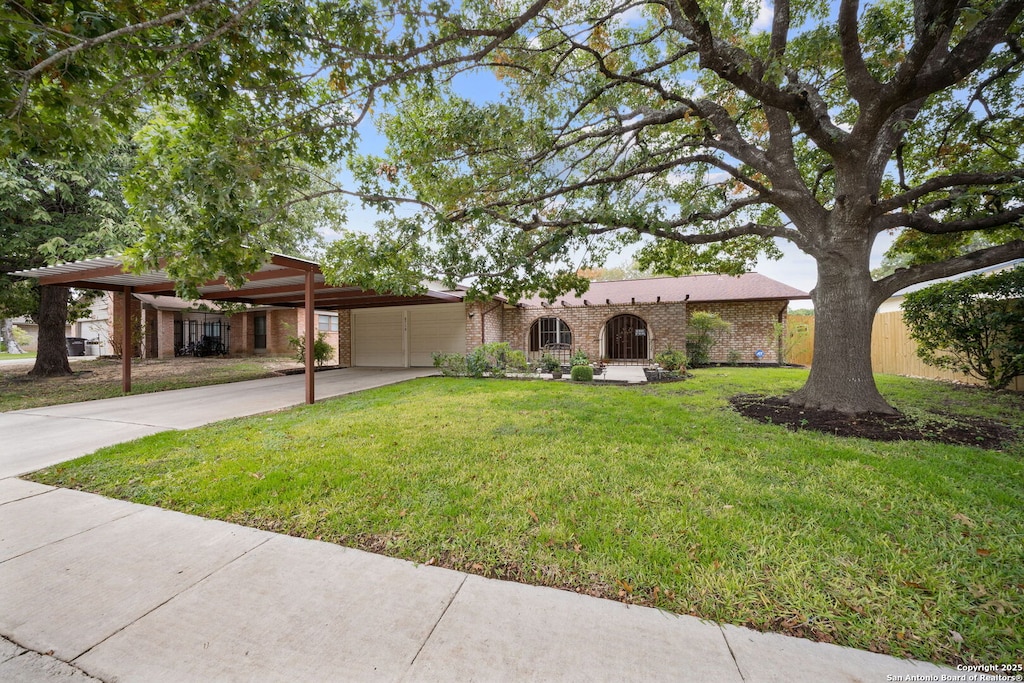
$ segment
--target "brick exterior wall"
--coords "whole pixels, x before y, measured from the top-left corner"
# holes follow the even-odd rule
[[[338,357],[338,364],[342,367],[347,367],[351,366],[351,352],[352,348],[351,341],[351,310],[346,309],[337,311],[339,319],[338,343],[337,347]]]
[[[492,302],[476,302],[466,303],[466,348],[468,352],[485,343],[489,343],[506,341],[504,337],[504,324],[503,303],[490,301]]]
[[[592,306],[536,308],[505,307],[504,316],[505,340],[514,348],[529,352],[529,332],[534,321],[544,317],[558,317],[571,329],[574,349],[583,349],[591,359],[596,360],[606,356],[606,349],[602,349],[603,331],[608,321],[620,314],[638,315],[647,324],[648,336],[648,358],[652,357],[670,346],[677,349],[685,349],[685,325],[687,306],[684,302],[666,303],[619,304]]]
[[[702,311],[718,314],[723,320],[732,323],[732,329],[720,334],[718,341],[711,349],[711,361],[716,362],[727,362],[731,350],[740,355],[737,360],[744,363],[778,363],[778,345],[773,340],[774,329],[772,324],[780,321],[780,310],[782,315],[781,321],[785,324],[787,300],[709,303],[695,303],[690,306],[690,313]],[[765,351],[763,358],[758,359],[755,354],[758,349]]]
[[[156,313],[156,357],[162,359],[173,358],[175,353],[174,344],[174,322],[175,316],[173,311],[159,310],[154,312]]]
[[[288,337],[296,335],[301,328],[298,319],[298,309],[285,309],[281,310],[267,310],[267,343],[266,354],[271,355],[287,355],[290,351],[288,343]]]
[[[229,341],[229,353],[232,355],[252,355],[254,352],[254,325],[253,320],[256,314],[248,313],[243,313],[230,316],[227,321],[230,326]]]

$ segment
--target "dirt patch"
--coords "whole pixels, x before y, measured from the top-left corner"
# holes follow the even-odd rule
[[[942,413],[931,414],[928,418],[920,419],[901,414],[892,415],[869,413],[854,417],[837,411],[814,410],[790,405],[785,397],[742,394],[730,398],[731,405],[743,416],[762,422],[782,425],[794,430],[807,429],[847,437],[858,437],[881,441],[923,440],[954,445],[964,445],[999,450],[1015,442],[1021,436],[1009,426],[988,419]]]
[[[288,358],[210,358],[180,357],[172,359],[134,359],[132,363],[132,381],[147,380],[159,380],[183,377],[198,377],[221,372],[243,363],[251,363],[259,366],[268,374],[281,374],[296,368],[301,372],[302,366]],[[122,368],[120,359],[103,357],[89,360],[73,360],[70,365],[74,375],[70,377],[52,378],[62,382],[72,382],[76,379],[86,379],[91,382],[120,381]],[[14,380],[23,378],[27,381],[40,381],[25,376],[35,363],[33,358],[24,364],[10,364],[0,368],[0,374]]]
[[[121,396],[121,361],[111,358],[71,360],[72,375],[48,378],[34,378],[26,375],[32,368],[33,361],[0,365],[0,411],[14,410]],[[135,360],[132,364],[133,393],[140,393],[270,377],[301,366],[290,359],[277,357],[213,358],[181,357],[167,360],[149,359]]]

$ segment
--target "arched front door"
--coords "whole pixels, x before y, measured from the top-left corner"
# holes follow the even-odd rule
[[[612,360],[644,360],[648,358],[648,332],[646,322],[638,316],[627,314],[622,314],[612,318],[606,323],[605,332],[605,356]]]

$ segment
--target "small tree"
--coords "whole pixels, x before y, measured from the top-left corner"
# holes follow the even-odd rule
[[[1024,374],[1024,267],[990,275],[975,275],[955,281],[939,283],[906,295],[903,305],[903,315],[912,337],[918,344],[917,354],[927,364],[967,374],[983,380],[993,389],[1005,388],[1016,376]]]
[[[317,337],[314,342],[313,355],[317,366],[322,366],[333,356],[334,348],[326,340],[326,336],[324,332],[319,332]],[[293,356],[297,361],[301,363],[305,362],[305,337],[303,335],[296,337],[291,335],[288,339],[288,344],[293,350]]]
[[[689,331],[687,335],[687,352],[692,366],[707,366],[710,362],[710,353],[713,346],[717,341],[719,334],[731,328],[732,324],[725,321],[717,314],[701,311],[691,314],[689,325]]]

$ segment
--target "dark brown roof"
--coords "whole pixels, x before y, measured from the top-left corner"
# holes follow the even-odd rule
[[[318,264],[304,259],[270,253],[267,261],[256,271],[245,275],[246,282],[238,288],[230,287],[222,276],[198,286],[201,299],[208,301],[228,301],[260,306],[301,307],[305,305],[305,284],[307,272],[313,274],[313,300],[317,309],[354,308],[451,302],[461,302],[464,298],[464,292],[429,290],[420,295],[402,296],[368,290],[352,285],[328,285]],[[116,291],[131,287],[134,294],[156,294],[174,296],[176,282],[162,269],[133,273],[125,271],[121,256],[107,256],[86,260],[15,272],[17,276],[35,278],[43,285],[57,284],[70,287]]]
[[[738,301],[808,299],[809,295],[805,292],[757,273],[747,273],[739,276],[720,275],[716,274],[600,282],[592,282],[588,291],[578,298],[571,292],[557,298],[552,302],[547,302],[539,296],[520,302],[526,307],[539,307],[544,303],[573,306],[585,305],[585,301],[591,305],[644,303],[688,301],[692,303]]]

